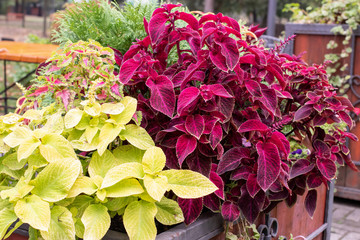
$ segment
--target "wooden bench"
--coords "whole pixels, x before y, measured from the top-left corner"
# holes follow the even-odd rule
[[[20,13],[8,12],[6,16],[6,20],[8,21],[9,20],[13,21],[11,20],[22,20],[24,18],[24,14],[22,13]]]

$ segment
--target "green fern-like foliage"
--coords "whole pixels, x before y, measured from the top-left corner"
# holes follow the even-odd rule
[[[60,44],[66,43],[67,41],[76,42],[80,40],[86,41],[91,38],[104,46],[109,46],[119,50],[123,53],[127,51],[133,42],[146,36],[142,18],[150,19],[152,13],[159,4],[154,0],[145,2],[141,1],[132,4],[126,3],[122,8],[116,3],[109,4],[107,0],[92,0],[90,1],[84,1],[77,3],[63,11],[58,12],[58,17],[54,24],[59,26],[53,30],[53,41]]]

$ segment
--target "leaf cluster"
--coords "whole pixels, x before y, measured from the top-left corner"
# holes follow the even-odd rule
[[[53,31],[53,41],[60,44],[64,44],[68,41],[77,42],[80,40],[86,41],[92,39],[98,42],[103,46],[109,46],[123,52],[127,51],[133,42],[137,39],[145,37],[145,32],[143,24],[143,18],[149,19],[152,13],[158,5],[156,1],[149,1],[146,3],[130,4],[126,3],[122,8],[115,1],[111,4],[106,0],[99,0],[97,1],[80,1],[68,6],[65,10],[57,12],[57,16],[55,22],[56,27]]]
[[[94,40],[89,40],[88,42],[80,41],[76,43],[67,42],[63,47],[61,52],[56,52],[45,62],[38,67],[36,78],[32,80],[32,85],[26,91],[23,97],[18,100],[18,111],[21,112],[29,108],[47,106],[55,101],[66,109],[70,109],[78,105],[86,96],[92,103],[96,100],[102,103],[121,99],[121,87],[114,72],[114,66],[115,62],[113,49],[102,46]]]
[[[220,211],[226,221],[235,221],[242,213],[249,222],[254,222],[260,212],[268,212],[283,200],[291,207],[296,201],[296,196],[304,194],[306,189],[310,190],[306,196],[305,206],[309,214],[313,215],[316,205],[316,188],[334,178],[337,170],[337,166],[346,164],[356,170],[345,143],[347,137],[356,141],[357,137],[338,128],[325,132],[321,126],[335,122],[343,122],[351,128],[354,124],[348,114],[354,108],[349,100],[338,95],[328,80],[324,66],[320,65],[309,66],[297,57],[280,53],[282,45],[269,49],[264,48],[257,39],[265,31],[256,27],[250,27],[247,31],[239,25],[237,21],[221,14],[205,14],[199,20],[188,13],[178,10],[179,5],[166,4],[156,10],[145,26],[148,36],[135,44],[126,52],[121,60],[119,75],[120,80],[124,85],[125,94],[137,96],[143,116],[142,126],[146,129],[168,156],[167,167],[175,169],[188,168],[209,177],[220,190],[201,199],[177,199],[184,213],[185,223],[190,223],[197,219],[203,206],[215,211]],[[290,136],[302,146],[310,151],[304,158],[293,158],[290,154]],[[172,65],[167,61],[173,48],[177,54],[178,61]],[[182,48],[180,43],[186,41],[189,48]],[[178,26],[176,22],[186,22],[188,26]]]
[[[188,170],[164,170],[166,159],[165,154],[159,147],[155,147],[152,139],[145,129],[137,125],[137,100],[131,97],[97,99],[91,92],[93,83],[82,76],[79,90],[74,89],[80,96],[66,108],[66,102],[59,101],[43,107],[36,104],[26,106],[20,114],[12,113],[0,117],[0,151],[3,155],[0,160],[0,238],[7,237],[17,228],[24,223],[30,224],[30,234],[32,238],[53,239],[102,239],[110,227],[111,217],[117,215],[121,216],[127,233],[132,240],[156,239],[156,231],[155,219],[166,226],[184,221],[183,214],[177,202],[164,196],[166,192],[171,191],[181,198],[200,198],[213,192],[218,189],[209,179],[199,173]],[[86,62],[78,62],[75,66],[60,57],[64,54],[72,57],[76,60],[79,52],[86,51],[89,58],[94,55],[113,69],[113,63],[108,60],[114,58],[112,51],[100,48],[98,43],[91,41],[71,44],[64,48],[62,52],[53,55],[50,61],[58,61],[64,69],[70,72],[82,72],[87,77],[88,69]],[[106,82],[112,79],[110,74],[103,76],[101,67],[95,67],[99,72],[97,77]],[[45,72],[52,68],[60,68],[55,64],[44,70]],[[12,230],[7,230],[17,219],[18,221]],[[51,85],[44,81],[43,85],[52,90]],[[96,55],[98,48],[103,50],[99,56]],[[53,76],[40,74],[38,78]],[[72,85],[68,84],[67,88],[71,89]],[[39,83],[38,90],[43,86]],[[54,79],[48,78],[49,83]]]
[[[283,10],[287,12],[292,12],[291,20],[300,23],[312,23],[335,24],[340,24],[332,28],[331,32],[345,36],[345,37],[342,43],[345,46],[349,44],[353,31],[357,29],[360,23],[360,6],[358,0],[347,0],[341,1],[327,0],[323,0],[321,7],[313,8],[315,9],[309,8],[305,10],[301,9],[298,3],[287,4]],[[344,72],[347,68],[347,63],[345,66],[341,66],[339,62],[342,59],[347,58],[352,51],[352,49],[348,47],[343,47],[339,54],[325,54],[325,60],[330,60],[333,64],[332,66],[328,66],[327,71],[330,76],[331,83],[336,86],[342,86],[342,85],[346,79],[335,75],[337,71]],[[338,46],[331,40],[327,46],[327,49],[332,49]],[[347,27],[341,26],[345,24]]]

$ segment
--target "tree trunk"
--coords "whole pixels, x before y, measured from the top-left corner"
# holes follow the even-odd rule
[[[205,13],[210,12],[214,12],[214,0],[204,0],[204,11]]]

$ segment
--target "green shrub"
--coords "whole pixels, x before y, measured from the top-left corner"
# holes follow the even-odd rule
[[[116,3],[109,4],[107,0],[99,0],[97,1],[82,1],[71,6],[65,10],[58,13],[55,23],[58,27],[53,30],[53,39],[56,43],[63,44],[69,41],[76,42],[80,40],[87,41],[89,38],[95,40],[104,46],[109,46],[118,50],[123,53],[127,51],[133,42],[146,36],[143,21],[144,17],[148,20],[158,5],[156,0],[152,0],[146,3],[130,4],[125,4],[122,8]]]

